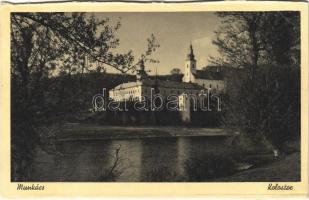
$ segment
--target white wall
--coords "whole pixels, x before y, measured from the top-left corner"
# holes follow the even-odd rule
[[[116,90],[110,90],[109,93],[109,97],[115,100],[116,101],[129,100],[133,98],[139,98],[140,100],[141,92],[141,86],[136,86],[134,87],[125,88]]]
[[[195,82],[196,83],[199,85],[204,87],[205,88],[209,88],[216,89],[221,91],[224,90],[225,86],[225,84],[223,80],[216,80],[200,79],[196,79]]]
[[[183,82],[195,82],[195,78],[193,74],[192,73],[192,72],[195,73],[196,67],[196,62],[192,61],[186,61],[185,64],[185,68],[184,73]]]

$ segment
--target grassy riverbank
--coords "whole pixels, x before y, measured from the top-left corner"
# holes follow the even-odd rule
[[[233,175],[215,180],[215,181],[230,182],[258,182],[262,180],[265,182],[270,182],[274,181],[279,182],[283,182],[287,181],[291,182],[296,181],[300,181],[300,152],[287,155],[280,159],[270,163],[263,165],[259,167],[240,172]]]
[[[150,138],[161,138],[194,137],[218,137],[234,139],[228,136],[236,136],[231,132],[229,133],[222,129],[216,128],[177,127],[159,126],[153,127],[149,126],[137,127],[106,126],[77,124],[66,124],[57,134],[57,139],[60,141],[73,141],[120,140]],[[246,162],[253,164],[253,168],[238,172],[232,175],[212,179],[211,178],[204,181],[235,182],[257,182],[261,181],[265,182],[282,181],[300,181],[300,152],[295,152],[290,154],[282,155],[276,159],[273,157],[271,149],[267,153],[251,149],[253,154],[249,158],[236,161],[247,163]],[[204,160],[201,158],[201,162],[206,162],[205,169],[201,169],[203,172],[215,163],[219,166],[228,166],[226,169],[222,167],[224,173],[229,167],[233,167],[226,163],[227,157],[223,157],[219,161],[216,157],[210,164],[209,155]],[[160,172],[161,168],[155,168],[153,169],[156,175]],[[191,165],[194,167],[200,167],[200,163],[196,163],[199,165]],[[234,143],[235,148],[240,144]],[[181,176],[179,179],[175,179],[178,181],[182,181]],[[197,162],[194,158],[192,161]],[[194,173],[197,169],[193,169]],[[166,181],[165,179],[160,181]],[[266,147],[262,148],[265,150]],[[245,148],[249,151],[250,149]]]

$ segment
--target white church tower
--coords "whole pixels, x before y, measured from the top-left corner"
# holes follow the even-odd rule
[[[196,63],[195,56],[194,56],[192,44],[190,44],[189,53],[188,52],[187,57],[185,63],[185,68],[184,73],[183,82],[195,82],[195,78],[194,75],[196,72]]]

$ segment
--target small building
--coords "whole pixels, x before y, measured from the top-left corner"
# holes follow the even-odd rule
[[[191,120],[191,115],[190,100],[187,94],[183,93],[184,94],[179,95],[178,100],[178,104],[180,115],[182,122],[189,123]]]

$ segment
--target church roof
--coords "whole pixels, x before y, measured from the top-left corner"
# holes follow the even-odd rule
[[[199,84],[193,83],[182,82],[170,81],[159,80],[149,79],[145,79],[147,80],[143,80],[143,85],[150,86],[148,87],[153,87],[155,86],[164,88],[187,89],[203,89],[203,87],[198,85]]]
[[[128,83],[123,83],[115,87],[114,89],[119,90],[117,89],[122,89],[138,86],[143,84],[140,82],[126,82]]]
[[[136,82],[132,82],[124,83],[119,85],[114,88],[116,90],[128,88],[143,85],[143,86],[154,87],[166,88],[181,89],[189,89],[198,90],[203,89],[203,87],[195,83],[179,82],[173,81],[169,81],[150,79],[144,79],[144,80]]]
[[[218,71],[218,66],[217,68],[209,67],[208,67],[204,70],[196,70],[196,73],[194,73],[194,77],[198,79],[202,79],[215,80],[223,80],[223,73],[222,71]]]

